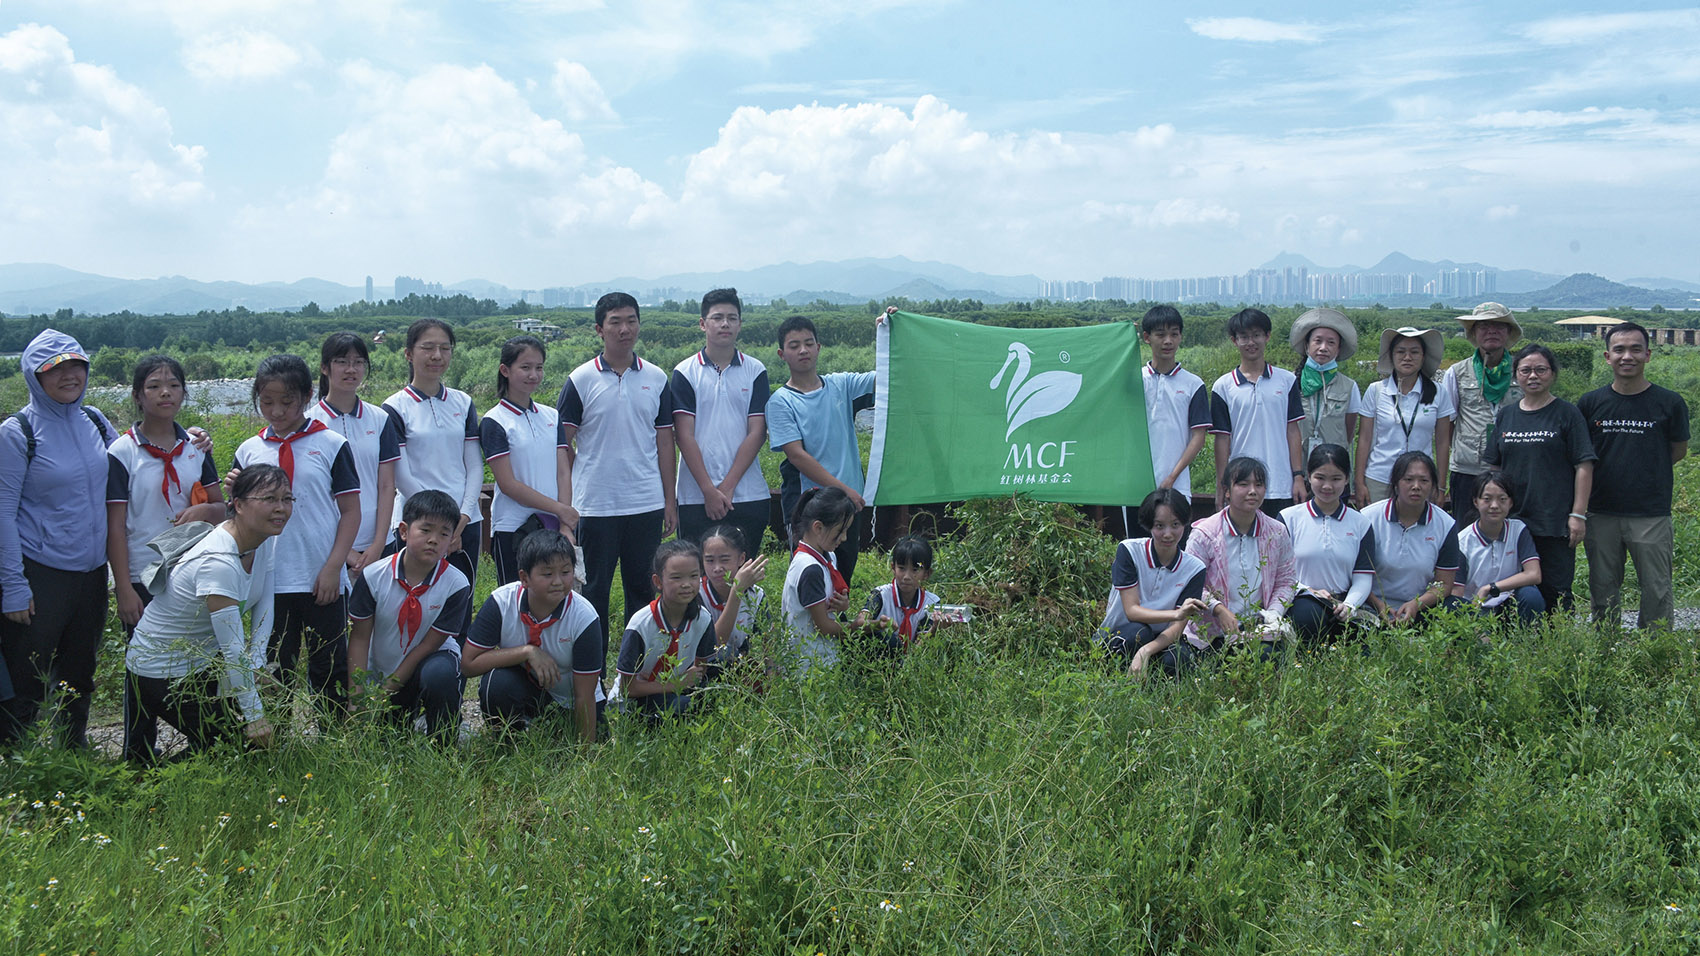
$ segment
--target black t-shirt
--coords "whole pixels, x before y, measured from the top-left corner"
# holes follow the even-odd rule
[[[1568,515],[1573,509],[1575,465],[1597,458],[1589,438],[1587,425],[1576,406],[1557,398],[1532,413],[1515,404],[1500,409],[1482,460],[1506,471],[1515,483],[1516,517],[1523,519],[1536,537],[1556,537],[1568,535]]]
[[[1583,395],[1577,406],[1587,423],[1591,441],[1600,457],[1595,472],[1589,510],[1619,516],[1668,516],[1672,513],[1673,471],[1669,445],[1690,440],[1689,411],[1685,400],[1674,391],[1653,384],[1636,395],[1620,395],[1609,385]]]

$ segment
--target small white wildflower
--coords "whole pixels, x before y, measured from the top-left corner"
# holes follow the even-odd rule
[[[902,866],[902,871],[906,873],[913,871],[914,863],[912,860],[905,860]]]
[[[1683,910],[1679,905],[1668,903],[1663,906],[1665,910],[1674,914],[1679,914],[1683,912]]]
[[[640,826],[638,829],[638,833],[643,834],[649,834],[652,832],[650,827],[646,826]]]
[[[879,907],[882,911],[891,912],[902,912],[901,906],[888,899],[880,901]]]

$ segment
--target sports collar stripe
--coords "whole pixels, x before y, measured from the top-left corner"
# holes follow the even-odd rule
[[[1259,510],[1253,514],[1254,520],[1252,531],[1248,534],[1240,534],[1224,508],[1223,515],[1223,522],[1230,537],[1256,537],[1259,531],[1262,514]]]
[[[1172,571],[1177,568],[1181,560],[1181,549],[1177,548],[1173,562],[1168,565],[1162,565],[1156,560],[1153,541],[1147,538],[1144,548],[1148,568],[1155,570],[1160,569],[1168,571]]]
[[[396,552],[390,559],[392,578],[397,582],[407,587],[401,562],[402,552]],[[448,566],[447,559],[440,559],[438,563],[433,567],[425,583],[428,587],[435,584]]]
[[[700,365],[706,367],[716,367],[709,360],[707,356],[706,347],[697,353],[696,357]],[[740,350],[734,350],[733,356],[728,366],[742,366],[742,354]]]
[[[530,409],[520,409],[505,398],[499,401],[499,405],[507,409],[515,414],[523,415],[539,411],[534,400]]]
[[[1241,385],[1251,383],[1251,380],[1245,378],[1240,369],[1236,366],[1231,372],[1236,385]],[[1271,376],[1273,371],[1273,366],[1267,363],[1258,381],[1260,381]]]
[[[422,402],[427,401],[433,398],[445,401],[447,393],[447,386],[440,386],[440,393],[435,396],[427,396],[420,392],[410,384],[403,388],[416,402]]]
[[[320,399],[317,404],[328,415],[335,418],[344,417],[344,414],[331,405],[325,399]],[[357,398],[353,412],[347,414],[357,418],[363,417],[363,407],[364,403]]]
[[[598,371],[612,371],[612,367],[607,364],[604,360],[604,355],[599,353],[593,360],[595,366]],[[640,370],[644,367],[642,360],[634,354],[632,364],[627,370]]]
[[[1146,367],[1152,374],[1167,377],[1171,377],[1177,374],[1181,369],[1181,363],[1177,361],[1173,369],[1168,372],[1159,372],[1154,368],[1154,364],[1150,362],[1147,363]]]
[[[1390,522],[1398,521],[1393,498],[1388,498],[1384,509],[1385,519]],[[1431,517],[1434,506],[1431,502],[1427,502],[1424,511],[1417,520],[1418,524],[1428,524]]]
[[[1312,517],[1324,517],[1324,515],[1317,510],[1313,499],[1305,501],[1305,506]],[[1335,513],[1326,516],[1338,520],[1343,520],[1344,513],[1347,509],[1343,499],[1339,504]]]

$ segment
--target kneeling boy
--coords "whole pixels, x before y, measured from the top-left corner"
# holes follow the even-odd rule
[[[557,531],[547,530],[529,534],[517,549],[518,580],[493,590],[474,621],[465,646],[463,670],[467,677],[480,676],[480,706],[487,720],[506,726],[520,726],[543,714],[550,700],[571,713],[582,741],[594,742],[604,700],[599,678],[604,658],[604,644],[599,617],[588,601],[572,593],[575,569],[573,544]]]
[[[379,681],[396,716],[404,721],[423,709],[429,733],[440,736],[457,725],[462,693],[458,632],[472,599],[472,588],[464,574],[445,559],[449,541],[454,538],[461,511],[457,501],[441,491],[428,490],[415,494],[405,502],[400,530],[403,550],[366,566],[355,580],[349,602],[351,629],[348,649],[351,699],[358,699],[368,684]]]

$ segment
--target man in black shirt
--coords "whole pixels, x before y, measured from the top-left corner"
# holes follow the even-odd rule
[[[1650,357],[1650,337],[1646,329],[1629,321],[1607,331],[1605,356],[1614,373],[1613,383],[1583,395],[1578,404],[1599,458],[1590,499],[1586,543],[1590,597],[1594,621],[1615,627],[1620,625],[1620,597],[1626,555],[1634,560],[1641,587],[1638,626],[1644,628],[1672,620],[1672,571],[1674,544],[1672,514],[1673,466],[1685,457],[1690,436],[1688,405],[1678,393],[1647,382],[1644,368]]]

